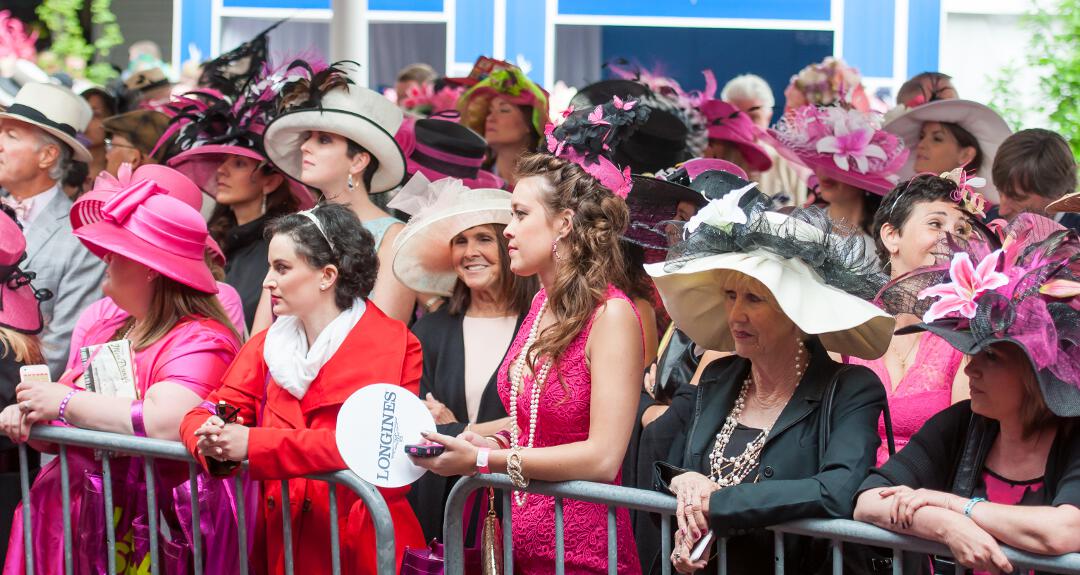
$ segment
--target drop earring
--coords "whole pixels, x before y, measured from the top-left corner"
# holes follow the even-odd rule
[[[262,197],[261,206],[261,214],[265,215],[267,211],[267,196],[265,193]]]
[[[355,183],[354,185],[352,174],[350,173],[347,178],[347,186],[348,190],[353,191],[355,188]]]
[[[555,239],[552,243],[552,252],[553,256],[556,261],[561,261],[561,257],[557,249],[557,244],[560,239]]]

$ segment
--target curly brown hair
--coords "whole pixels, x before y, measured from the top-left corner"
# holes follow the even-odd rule
[[[606,300],[608,285],[625,286],[629,284],[624,266],[610,263],[624,261],[619,238],[629,224],[629,213],[625,202],[578,165],[547,154],[530,154],[523,157],[518,166],[517,179],[540,175],[545,181],[543,202],[549,216],[568,209],[573,212],[571,231],[564,239],[566,250],[562,255],[548,298],[548,309],[554,314],[555,322],[540,333],[527,358],[533,365],[538,357],[548,357],[556,364],[574,339],[585,327],[598,307]]]

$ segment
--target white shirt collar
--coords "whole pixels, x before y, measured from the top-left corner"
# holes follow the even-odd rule
[[[33,202],[29,210],[23,217],[23,223],[24,227],[28,227],[33,224],[34,220],[42,213],[60,191],[60,185],[59,182],[51,188],[33,197]]]

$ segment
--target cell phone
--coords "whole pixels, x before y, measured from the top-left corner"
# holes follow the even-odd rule
[[[423,444],[409,444],[405,446],[405,453],[411,456],[424,458],[440,456],[445,451],[445,446],[435,443],[425,443]]]
[[[706,552],[714,537],[714,532],[710,529],[694,546],[691,552],[690,558],[691,562],[696,562],[700,560]]]
[[[20,367],[20,382],[25,383],[35,384],[38,383],[47,383],[52,381],[50,372],[48,366],[43,364],[38,364],[34,365],[28,365]]]

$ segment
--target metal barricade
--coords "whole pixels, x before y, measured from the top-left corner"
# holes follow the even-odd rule
[[[607,541],[608,573],[617,574],[615,520],[616,509],[623,508],[661,515],[661,563],[663,575],[669,575],[672,570],[671,563],[665,559],[671,555],[671,523],[676,507],[676,498],[656,492],[582,481],[551,483],[533,481],[526,492],[555,497],[556,575],[564,574],[563,499],[569,499],[607,505]],[[903,571],[903,551],[948,556],[950,552],[946,546],[923,539],[894,533],[869,524],[849,520],[827,519],[806,519],[773,526],[775,553],[775,574],[784,574],[783,534],[789,534],[828,539],[831,543],[832,574],[843,574],[843,543],[851,543],[893,549],[892,573],[899,575]],[[444,520],[446,575],[462,575],[464,556],[463,510],[469,495],[478,488],[491,487],[503,490],[503,537],[504,573],[513,573],[511,491],[514,487],[508,476],[499,474],[488,474],[459,479],[448,499]],[[1018,570],[1035,569],[1041,572],[1080,575],[1080,554],[1075,553],[1057,557],[1037,555],[1002,546],[1004,553]],[[727,539],[717,541],[719,574],[727,573]],[[961,575],[966,571],[958,566],[956,574]]]
[[[110,573],[116,573],[116,538],[113,513],[113,494],[110,463],[114,457],[131,455],[143,457],[146,474],[149,533],[158,534],[158,514],[152,465],[155,459],[180,461],[188,463],[188,479],[193,493],[198,493],[197,481],[198,465],[181,443],[89,430],[48,426],[34,426],[31,431],[30,439],[59,444],[59,461],[62,489],[64,556],[65,574],[74,574],[74,552],[70,510],[71,500],[67,447],[72,446],[94,448],[100,452],[104,494],[107,562]],[[340,471],[306,478],[346,486],[363,502],[374,524],[376,536],[376,562],[379,574],[395,574],[395,552],[394,531],[390,511],[380,492],[350,471]],[[27,575],[34,574],[32,522],[38,519],[31,516],[29,497],[30,485],[25,444],[19,444],[23,521],[24,549]],[[246,513],[254,510],[245,510],[242,480],[234,478],[237,499],[239,556],[240,573],[248,573]],[[290,519],[290,513],[283,513],[283,536],[286,574],[292,574],[294,569]],[[341,574],[339,529],[337,520],[332,520],[330,526],[332,573]],[[149,539],[150,571],[153,575],[160,573],[158,538],[152,535]],[[194,574],[202,575],[201,537],[194,537],[192,543]],[[329,488],[329,517],[337,518],[337,489]],[[191,513],[192,525],[199,526],[199,497],[192,497]],[[287,481],[282,479],[282,509],[289,509]]]

